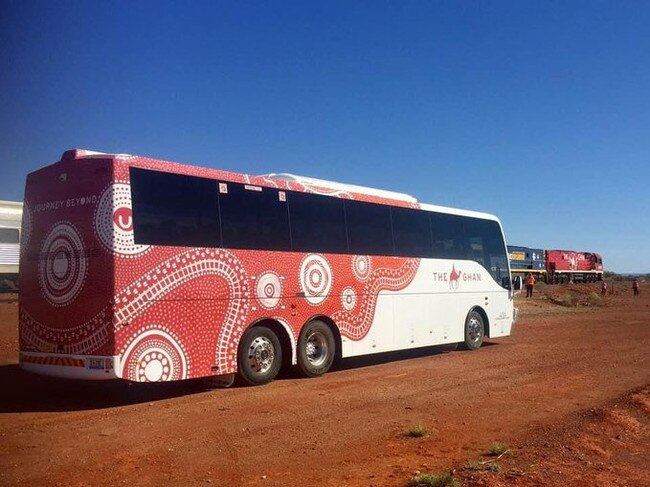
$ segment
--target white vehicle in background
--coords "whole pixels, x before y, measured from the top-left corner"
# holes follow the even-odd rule
[[[14,291],[17,289],[19,268],[19,254],[21,223],[23,211],[23,202],[5,201],[0,200],[0,291]]]

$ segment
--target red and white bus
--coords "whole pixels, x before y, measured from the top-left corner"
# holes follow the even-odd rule
[[[468,350],[479,348],[484,339],[509,335],[514,319],[509,266],[501,223],[493,215],[422,204],[403,194],[286,175],[251,176],[134,156],[74,150],[65,152],[60,161],[27,175],[22,233],[20,304],[20,363],[27,370],[58,376],[93,379],[120,378],[136,382],[163,381],[237,374],[248,384],[263,384],[274,379],[281,367],[296,365],[307,377],[325,374],[335,358],[462,342]]]

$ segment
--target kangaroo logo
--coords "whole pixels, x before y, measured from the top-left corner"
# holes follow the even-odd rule
[[[452,289],[458,289],[459,285],[459,281],[462,274],[462,272],[455,269],[455,265],[452,265],[452,269],[449,275],[449,288]]]

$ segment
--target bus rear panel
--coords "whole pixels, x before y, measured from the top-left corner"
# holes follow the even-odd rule
[[[105,250],[105,243],[96,230],[95,220],[101,217],[99,213],[102,192],[111,185],[113,177],[113,164],[111,158],[97,157],[76,160],[81,154],[75,150],[64,154],[61,161],[29,174],[26,182],[23,224],[23,238],[21,244],[19,322],[20,363],[26,369],[45,374],[76,378],[115,378],[115,347],[112,329],[114,284],[113,278],[114,260]]]

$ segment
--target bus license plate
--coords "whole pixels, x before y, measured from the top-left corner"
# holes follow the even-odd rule
[[[88,364],[89,369],[104,369],[104,359],[102,358],[89,358],[88,361],[89,366]]]

